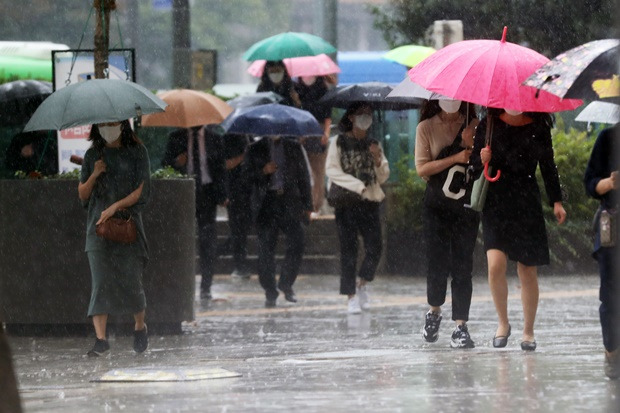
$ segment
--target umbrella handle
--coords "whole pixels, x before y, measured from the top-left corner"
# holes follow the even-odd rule
[[[501,170],[497,170],[497,173],[495,177],[490,177],[488,173],[489,163],[487,162],[484,167],[484,175],[486,179],[490,182],[495,182],[500,178],[501,174]]]

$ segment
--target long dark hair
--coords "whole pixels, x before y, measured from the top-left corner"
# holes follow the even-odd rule
[[[132,129],[129,120],[122,120],[121,123],[121,132],[120,141],[122,147],[128,147],[135,146],[141,144],[141,142],[135,133]],[[89,135],[88,140],[92,141],[92,146],[100,153],[102,152],[106,144],[106,142],[101,135],[97,124],[93,124]]]
[[[338,124],[338,129],[343,133],[347,132],[352,130],[353,126],[352,122],[348,117],[353,114],[361,108],[364,107],[372,107],[366,102],[358,101],[350,104],[341,118]]]
[[[284,97],[288,96],[292,87],[292,80],[282,60],[278,61],[267,61],[265,65],[261,79],[257,89],[258,92],[265,91],[272,91],[277,93],[284,94],[280,92],[287,92]],[[277,85],[273,83],[269,77],[268,72],[268,68],[280,68],[284,71],[284,76],[282,82]]]
[[[439,100],[425,100],[421,108],[420,121],[431,118],[441,112],[442,110],[439,105]],[[467,118],[467,124],[477,116],[476,112],[475,105],[468,102],[462,101],[458,111]]]

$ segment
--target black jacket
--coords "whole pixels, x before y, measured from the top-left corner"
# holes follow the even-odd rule
[[[209,173],[213,181],[210,185],[201,185],[196,180],[196,191],[210,191],[209,197],[213,197],[217,204],[221,204],[226,200],[227,196],[226,182],[225,155],[222,138],[219,126],[215,125],[205,125],[205,148]],[[187,152],[188,138],[188,129],[183,128],[174,131],[170,134],[165,154],[161,164],[164,166],[171,166],[183,174],[187,173],[187,165],[179,167],[175,165],[176,157]],[[192,133],[198,134],[199,127],[191,128]],[[196,164],[195,171],[199,170],[197,165],[198,159],[197,154],[194,158]]]
[[[312,203],[310,175],[305,157],[300,142],[291,138],[282,138],[285,159],[284,172],[284,196],[286,200],[286,208],[285,213],[289,219],[302,219],[304,211],[312,211]],[[249,146],[245,163],[245,171],[249,181],[253,186],[252,203],[253,213],[258,220],[270,212],[266,205],[265,201],[270,182],[271,175],[265,175],[262,170],[265,165],[271,161],[269,138],[263,138]]]

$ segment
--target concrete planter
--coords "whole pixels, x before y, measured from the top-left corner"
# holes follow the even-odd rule
[[[86,214],[77,197],[77,180],[0,180],[0,289],[0,320],[4,320],[8,331],[17,334],[90,331],[90,321],[86,316],[90,295],[90,271],[84,247]],[[150,259],[144,275],[144,284],[147,301],[147,321],[151,332],[181,332],[181,322],[194,319],[195,261],[194,180],[152,180],[152,198],[143,215],[150,252]],[[132,316],[111,319],[112,324],[132,323]]]

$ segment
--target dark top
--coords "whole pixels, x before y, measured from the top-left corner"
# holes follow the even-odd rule
[[[243,171],[243,161],[242,163],[226,172],[228,177],[227,182],[229,199],[233,202],[238,199],[243,200],[249,199],[249,193],[251,190],[251,186],[246,175]],[[232,134],[227,134],[223,137],[225,160],[231,159],[245,153],[250,142],[250,138],[248,135]]]
[[[485,248],[505,247],[510,259],[516,260],[528,265],[543,265],[549,262],[547,238],[540,193],[536,178],[536,169],[539,164],[550,205],[563,199],[557,169],[555,162],[549,126],[539,123],[533,123],[522,126],[510,126],[498,118],[494,118],[492,145],[492,158],[490,165],[493,171],[501,170],[501,176],[498,181],[490,183],[482,215],[485,243]],[[474,148],[470,161],[479,174],[482,170],[480,151],[485,145],[485,137],[487,117],[480,122],[474,141]]]
[[[303,211],[312,211],[312,203],[310,175],[304,154],[301,146],[297,140],[286,138],[281,138],[285,161],[283,169],[284,184],[283,189],[286,200],[286,213],[288,219],[303,219]],[[272,160],[269,138],[264,138],[250,145],[246,156],[245,169],[249,182],[253,185],[252,208],[255,216],[260,220],[269,213],[264,202],[271,183],[271,175],[265,175],[262,170],[265,165]]]
[[[13,172],[20,171],[27,173],[37,170],[44,175],[53,175],[58,173],[58,156],[57,135],[55,131],[35,131],[33,132],[20,133],[14,136],[6,151],[6,159],[5,161],[7,169]],[[30,158],[22,156],[21,151],[23,147],[32,143],[33,150],[33,154]]]
[[[256,92],[273,92],[281,96],[282,96],[283,100],[278,103],[290,106],[297,107],[291,96],[291,92],[293,89],[292,80],[285,78],[281,83],[277,85],[273,84],[270,80],[262,81],[258,86]]]
[[[205,185],[200,185],[200,179],[196,179],[196,191],[209,191],[209,196],[214,198],[215,202],[219,204],[223,203],[227,197],[226,183],[225,156],[222,138],[222,129],[217,125],[205,125],[205,149],[207,160],[207,166],[212,183]],[[187,166],[176,166],[175,162],[177,157],[183,153],[187,153],[188,147],[188,131],[197,135],[200,127],[185,129],[178,129],[170,134],[162,164],[164,166],[170,166],[182,173],[187,173]],[[195,174],[199,174],[200,168],[200,157],[198,151],[198,139],[194,139],[193,157]]]
[[[603,195],[599,195],[596,191],[596,187],[600,180],[609,177],[613,171],[618,171],[620,166],[617,157],[612,156],[615,150],[614,145],[615,136],[620,130],[620,125],[615,127],[604,129],[598,136],[595,143],[585,172],[584,179],[585,188],[588,195],[595,199],[599,200],[602,207],[606,209],[615,208],[617,205],[617,191],[610,191]]]
[[[82,204],[88,208],[87,229],[85,251],[102,251],[112,254],[128,254],[147,257],[148,253],[147,242],[142,223],[142,212],[150,196],[150,167],[148,153],[144,145],[140,144],[135,146],[116,148],[104,147],[103,152],[103,158],[106,165],[106,172],[99,177],[89,199]],[[138,234],[138,241],[132,244],[121,244],[106,240],[97,236],[95,232],[95,224],[100,217],[102,211],[115,202],[124,198],[138,188],[144,182],[141,195],[137,203],[128,209],[136,223]],[[85,154],[82,166],[80,179],[82,183],[86,182],[94,170],[94,164],[101,156],[92,146]]]
[[[322,77],[318,77],[312,85],[308,86],[302,82],[295,83],[294,87],[298,94],[301,101],[301,109],[308,111],[316,118],[318,122],[323,123],[327,118],[331,118],[331,106],[318,102],[320,98],[324,96],[328,89]]]

